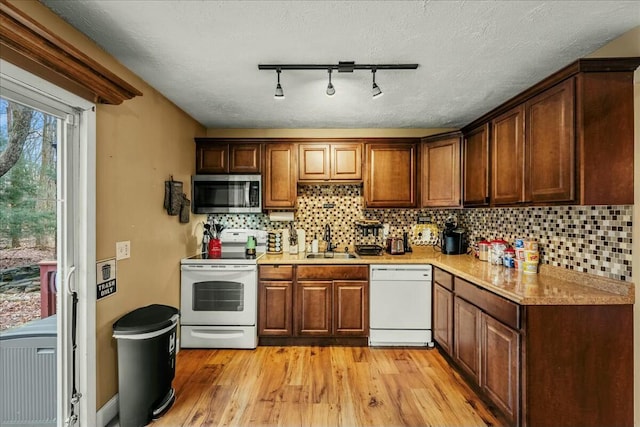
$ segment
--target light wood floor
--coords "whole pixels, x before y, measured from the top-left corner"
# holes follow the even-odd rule
[[[496,417],[440,355],[437,349],[380,349],[364,347],[260,347],[254,350],[182,350],[178,353],[176,375],[173,384],[177,397],[173,407],[161,418],[152,423],[152,427],[203,426],[497,426],[505,423]]]

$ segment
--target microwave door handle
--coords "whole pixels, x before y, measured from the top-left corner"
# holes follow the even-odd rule
[[[245,200],[244,207],[250,207],[250,181],[247,181],[245,184]]]

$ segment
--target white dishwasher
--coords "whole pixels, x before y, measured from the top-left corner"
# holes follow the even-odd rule
[[[370,266],[370,323],[369,346],[433,346],[432,335],[432,269],[431,265],[410,265],[381,264]]]

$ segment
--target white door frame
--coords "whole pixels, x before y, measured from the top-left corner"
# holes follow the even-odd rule
[[[96,201],[95,197],[96,179],[95,175],[96,155],[96,117],[94,104],[69,92],[10,63],[0,59],[0,86],[18,97],[22,96],[24,101],[37,108],[38,104],[61,111],[76,110],[80,122],[75,129],[79,136],[69,151],[61,150],[68,153],[62,161],[69,165],[68,175],[73,181],[71,199],[64,201],[73,211],[73,223],[66,226],[73,228],[73,248],[74,258],[72,262],[75,268],[72,274],[58,274],[58,293],[62,300],[68,299],[70,282],[77,291],[78,297],[76,377],[78,390],[81,396],[77,413],[80,427],[96,426],[96,323],[95,318],[96,298],[95,273],[96,251]],[[71,355],[66,349],[71,337],[58,334],[58,356],[57,425],[63,426],[69,413],[69,401],[59,397],[68,395],[70,374],[66,368],[70,365]],[[58,331],[67,331],[70,324],[70,316],[58,316]]]

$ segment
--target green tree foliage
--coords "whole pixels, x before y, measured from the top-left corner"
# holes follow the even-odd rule
[[[10,137],[16,139],[16,134],[23,135],[18,142],[22,144],[22,152],[19,158],[7,173],[0,178],[0,239],[9,242],[11,247],[18,247],[23,238],[36,238],[36,243],[40,246],[51,246],[55,243],[56,221],[55,185],[56,177],[56,163],[55,148],[57,119],[34,110],[30,110],[30,120],[12,121],[12,112],[20,108],[19,114],[26,114],[22,107],[0,98],[0,153],[7,149]],[[23,129],[26,123],[29,129]]]

